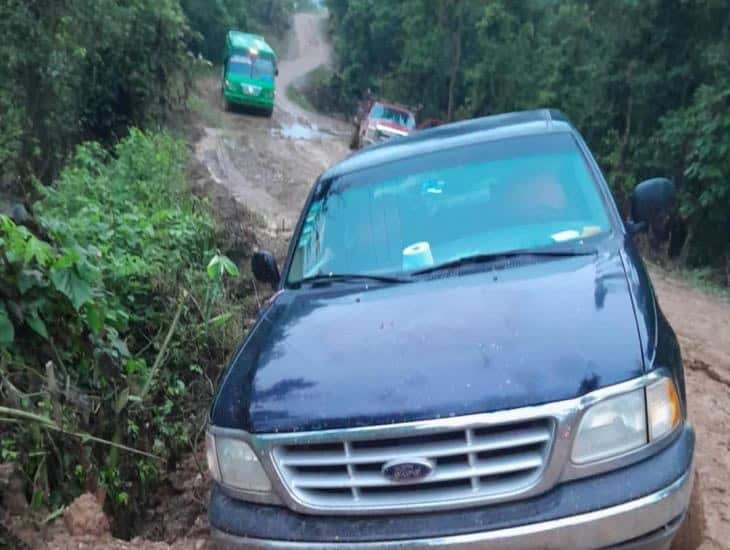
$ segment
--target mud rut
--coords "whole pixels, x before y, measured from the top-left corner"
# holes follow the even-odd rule
[[[255,215],[257,242],[283,256],[296,218],[314,179],[325,169],[348,153],[349,126],[341,121],[304,111],[285,97],[286,86],[318,66],[329,62],[330,51],[321,31],[321,21],[317,16],[301,14],[295,17],[294,31],[287,58],[280,65],[276,108],[271,119],[250,112],[224,113],[221,108],[219,80],[211,77],[198,82],[198,91],[210,113],[200,119],[194,154],[213,180]],[[678,334],[685,359],[690,418],[697,431],[697,449],[695,461],[699,488],[692,512],[695,528],[691,540],[681,543],[682,549],[699,546],[704,550],[730,547],[730,302],[698,291],[661,270],[652,268],[652,276],[661,306]],[[193,467],[177,472],[179,491],[166,496],[174,502],[161,512],[162,519],[180,522],[175,540],[170,540],[174,528],[161,535],[176,549],[209,548],[203,505],[207,483]],[[81,539],[61,533],[50,542],[52,548],[102,547],[107,548],[169,548],[168,544],[137,539],[129,543],[110,539]],[[190,512],[179,517],[187,505]],[[154,533],[144,533],[155,540]],[[177,507],[178,517],[172,512]]]

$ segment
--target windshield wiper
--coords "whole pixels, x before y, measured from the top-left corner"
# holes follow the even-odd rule
[[[594,249],[581,250],[571,249],[539,249],[521,249],[512,251],[484,254],[477,254],[463,257],[447,262],[419,270],[412,273],[413,276],[421,275],[462,266],[468,264],[494,262],[521,256],[565,257],[584,256],[592,255],[598,252]]]
[[[357,274],[335,273],[326,274],[321,273],[313,276],[306,277],[296,282],[298,286],[302,284],[312,283],[316,284],[319,283],[324,284],[338,282],[357,282],[368,281],[391,284],[399,284],[412,282],[411,280],[393,276],[381,275]]]

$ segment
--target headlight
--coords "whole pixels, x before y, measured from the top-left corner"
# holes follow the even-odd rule
[[[576,463],[585,463],[598,460],[623,453],[647,444],[646,408],[643,388],[629,393],[600,402],[590,408],[583,416],[573,445],[572,460]]]
[[[206,433],[206,456],[208,468],[212,476],[216,481],[220,481],[221,478],[215,446],[215,439],[213,435],[209,433]]]
[[[681,411],[677,392],[671,378],[663,378],[643,388],[620,396],[607,399],[592,406],[584,415],[579,426],[573,446],[572,461],[579,464],[596,461],[625,453],[662,438],[674,430],[681,423]]]
[[[259,492],[267,492],[271,490],[271,484],[257,457],[248,444],[241,440],[222,436],[215,436],[208,434],[206,438],[208,465],[214,479],[227,486],[244,491]]]
[[[227,80],[225,80],[224,83],[226,89],[233,90],[235,89],[235,85],[231,82]]]

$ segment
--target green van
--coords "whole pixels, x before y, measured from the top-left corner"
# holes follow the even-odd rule
[[[222,90],[223,100],[225,108],[229,109],[232,103],[263,109],[270,117],[273,111],[275,96],[275,77],[278,73],[276,54],[262,36],[235,31],[231,31],[227,34],[224,59]]]

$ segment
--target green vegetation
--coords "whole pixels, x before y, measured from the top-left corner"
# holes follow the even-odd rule
[[[11,446],[33,485],[33,503],[58,505],[91,483],[100,483],[110,495],[112,509],[135,511],[131,503],[143,504],[147,485],[155,480],[161,466],[176,462],[182,451],[190,449],[203,420],[212,382],[242,329],[228,301],[225,279],[238,276],[237,266],[214,250],[215,226],[204,204],[192,198],[184,183],[185,145],[164,133],[145,133],[134,129],[108,153],[96,142],[81,145],[52,188],[41,189],[42,199],[36,206],[37,226],[32,230],[0,217],[0,342],[0,374],[7,406],[2,409],[3,441]],[[79,437],[58,437],[59,430]]]
[[[230,30],[238,30],[260,34],[267,33],[266,39],[277,49],[278,43],[290,24],[290,17],[295,8],[296,0],[272,0],[267,2],[259,0],[179,0],[195,33],[190,43],[191,51],[219,65],[223,59],[226,33]]]
[[[332,68],[323,65],[314,69],[289,86],[286,92],[288,98],[306,110],[313,111],[329,112],[331,114],[334,107],[337,103],[337,99],[334,95],[330,86],[333,76]]]
[[[331,112],[336,99],[331,95],[329,85],[333,77],[332,68],[322,65],[309,72],[288,86],[286,93],[289,99],[304,109],[310,111]]]
[[[293,83],[286,88],[286,95],[288,99],[303,109],[309,111],[315,111],[315,107],[311,103],[301,88],[297,84]]]
[[[605,169],[620,205],[626,212],[629,192],[640,179],[655,175],[673,176],[679,192],[679,212],[667,228],[672,235],[668,253],[685,267],[710,266],[730,284],[730,38],[730,13],[725,2],[694,0],[689,2],[574,0],[565,1],[539,0],[482,2],[478,0],[406,0],[396,3],[385,0],[326,0],[339,70],[325,87],[339,109],[347,110],[369,88],[399,102],[424,105],[423,115],[451,119],[546,106],[563,109],[580,128]]]
[[[119,534],[130,534],[134,520],[160,476],[195,448],[216,377],[241,336],[249,297],[236,265],[224,255],[235,239],[219,233],[207,203],[192,196],[187,179],[188,154],[186,145],[160,128],[168,124],[179,127],[188,108],[203,109],[190,94],[192,75],[211,66],[198,60],[198,53],[219,52],[230,25],[282,33],[288,24],[292,1],[225,0],[6,0],[0,4],[0,221],[0,460],[16,462],[26,477],[26,494],[35,511],[55,511],[83,491],[103,488]],[[237,241],[235,256],[243,260],[248,245]]]
[[[124,134],[129,126],[145,126],[161,122],[173,110],[183,105],[188,85],[187,70],[189,66],[186,43],[189,30],[177,0],[119,2],[115,0],[8,0],[0,3],[0,59],[0,170],[3,185],[16,193],[31,194],[30,176],[35,175],[47,184],[57,175],[67,156],[77,143],[89,139],[96,139],[108,144]]]

